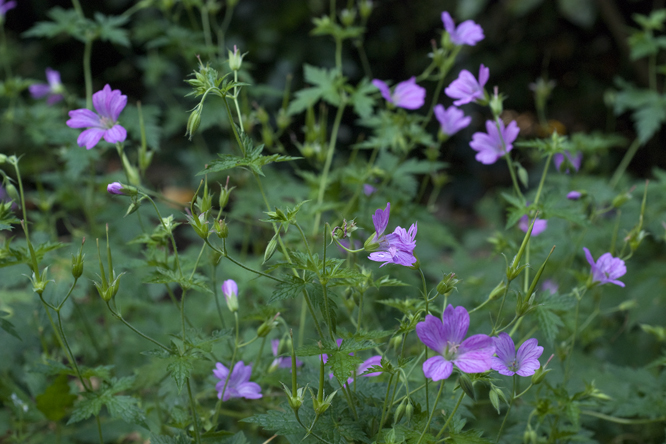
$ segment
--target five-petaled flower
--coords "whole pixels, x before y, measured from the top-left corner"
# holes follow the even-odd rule
[[[613,257],[610,252],[605,253],[595,262],[593,257],[588,249],[585,247],[583,248],[587,260],[591,267],[592,277],[592,282],[598,282],[601,284],[611,283],[623,287],[626,285],[622,282],[617,279],[626,273],[626,269],[625,262],[621,259]]]
[[[493,339],[497,356],[492,358],[492,369],[506,376],[511,376],[515,374],[525,377],[533,375],[540,366],[538,359],[543,354],[544,348],[538,345],[537,339],[533,338],[526,340],[519,348],[517,352],[513,340],[509,334],[503,332]]]
[[[445,11],[441,16],[445,29],[449,35],[452,42],[456,45],[466,45],[473,46],[480,41],[484,39],[484,33],[482,28],[472,20],[468,20],[461,23],[456,27],[454,22],[449,13]]]
[[[481,63],[479,70],[479,76],[478,80],[467,70],[462,70],[459,74],[458,78],[451,83],[445,90],[446,95],[454,99],[458,99],[453,102],[454,106],[458,106],[482,99],[485,95],[484,86],[487,82],[489,78],[489,70]]]
[[[491,338],[483,334],[478,334],[465,339],[469,326],[469,315],[466,309],[461,306],[455,308],[450,304],[442,315],[441,321],[433,315],[427,315],[425,321],[417,324],[416,331],[419,338],[426,346],[439,354],[430,358],[423,363],[423,370],[425,377],[437,381],[448,378],[452,372],[454,363],[463,373],[480,373],[490,370],[495,347]]]
[[[112,90],[108,83],[102,90],[95,93],[92,97],[93,104],[98,113],[95,113],[88,109],[81,109],[69,111],[70,119],[65,123],[72,128],[88,128],[80,134],[77,140],[78,145],[90,149],[94,147],[103,136],[108,143],[119,143],[125,141],[127,134],[126,129],[117,123],[118,117],[121,112],[127,104],[127,96],[121,94],[120,90]]]
[[[232,398],[238,398],[257,399],[262,397],[261,388],[257,383],[249,382],[252,372],[252,365],[245,365],[241,360],[235,364],[230,377],[228,368],[220,363],[216,363],[216,369],[213,370],[214,376],[221,380],[215,385],[218,392],[218,398],[226,401]]]
[[[63,94],[64,89],[61,82],[60,73],[57,71],[47,67],[46,70],[46,76],[48,84],[34,84],[29,87],[29,90],[33,98],[38,99],[47,96],[47,100],[46,101],[48,105],[52,105],[63,99]]]
[[[441,132],[445,135],[449,136],[453,135],[470,124],[471,120],[471,116],[465,116],[462,110],[454,106],[452,106],[447,109],[442,105],[440,104],[434,107],[434,114],[440,124]]]
[[[572,154],[568,152],[563,153],[556,153],[553,157],[553,161],[555,166],[558,171],[562,171],[562,165],[565,160],[566,155],[567,163],[566,168],[564,168],[564,172],[568,175],[570,171],[569,166],[573,166],[576,172],[579,170],[581,165],[583,156],[582,152],[577,152],[576,154]]]
[[[415,77],[411,77],[410,79],[399,83],[391,94],[389,86],[381,80],[377,79],[372,80],[372,84],[379,89],[385,100],[394,105],[400,107],[413,110],[419,108],[424,104],[426,92],[424,88],[417,85]]]
[[[292,362],[292,358],[287,356],[279,357],[279,351],[280,339],[273,339],[271,342],[272,353],[274,357],[274,359],[269,368],[272,370],[279,368],[291,368]],[[296,358],[296,367],[303,365],[302,361]]]
[[[478,132],[474,134],[469,146],[477,152],[475,159],[484,164],[492,164],[505,154],[511,151],[513,147],[512,143],[517,137],[520,131],[515,121],[511,121],[506,127],[500,119],[497,123],[489,119],[486,123],[487,133]]]
[[[390,263],[406,266],[413,266],[417,260],[413,253],[415,246],[415,237],[417,233],[417,224],[413,223],[408,231],[399,226],[390,234],[385,237],[388,244],[382,251],[377,251],[370,254],[368,258],[373,261],[384,262],[380,267]]]

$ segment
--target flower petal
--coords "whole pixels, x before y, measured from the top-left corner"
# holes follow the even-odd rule
[[[257,383],[251,382],[247,382],[235,387],[239,397],[250,399],[255,399],[262,398],[261,387]]]
[[[377,238],[379,238],[384,232],[388,224],[389,219],[390,215],[390,202],[388,202],[384,210],[377,209],[372,217],[373,222],[375,229]]]
[[[437,317],[430,315],[426,315],[425,321],[418,323],[416,329],[417,334],[422,343],[434,351],[440,354],[443,354],[446,348],[448,339],[450,340],[441,321]]]
[[[88,109],[80,109],[76,110],[69,111],[70,119],[65,123],[71,128],[85,128],[96,127],[101,128],[101,124],[99,115]]]
[[[43,97],[50,93],[50,89],[49,85],[45,84],[34,84],[29,86],[29,91],[33,98],[38,99]]]
[[[512,371],[508,368],[503,360],[497,357],[492,357],[491,360],[491,368],[496,371],[503,375],[507,376],[511,376],[515,374],[516,373]]]
[[[423,370],[425,377],[434,380],[432,381],[437,381],[448,378],[451,374],[453,369],[452,363],[448,361],[442,356],[438,355],[430,358],[423,363]]]
[[[370,368],[374,366],[380,366],[382,357],[381,355],[377,355],[368,359],[361,363],[357,370],[357,375],[361,375],[367,377],[372,377],[381,375],[382,372],[374,372],[368,373],[364,375],[362,374]]]
[[[127,136],[127,132],[126,132],[125,128],[120,125],[116,124],[105,132],[104,137],[105,140],[110,143],[120,143],[125,141]]]
[[[513,362],[516,358],[516,353],[515,346],[514,342],[509,334],[502,332],[498,336],[493,338],[493,343],[495,347],[495,352],[500,360],[505,363]]]
[[[469,315],[467,311],[464,307],[460,306],[454,308],[452,305],[449,305],[442,315],[442,321],[445,340],[452,344],[461,344],[468,331],[469,325]],[[469,338],[466,342],[473,338]]]
[[[90,128],[85,130],[78,136],[77,140],[77,144],[81,147],[85,146],[87,150],[94,147],[105,134],[105,130],[100,128]]]
[[[373,79],[372,84],[379,89],[382,95],[385,100],[393,104],[393,100],[390,93],[390,89],[388,85],[384,82],[381,80],[377,79]]]

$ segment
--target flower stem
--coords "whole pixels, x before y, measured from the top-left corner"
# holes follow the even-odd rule
[[[500,439],[505,425],[513,404],[515,399],[516,399],[515,393],[516,383],[516,376],[514,373],[513,378],[513,384],[511,401],[508,408],[502,423],[496,439],[496,443],[498,443]]]
[[[636,138],[632,144],[627,151],[625,155],[622,160],[618,166],[611,179],[609,185],[611,188],[615,188],[619,181],[641,145],[639,138]]]
[[[151,342],[170,353],[173,351],[171,349],[163,345],[158,341],[143,333],[137,329],[133,326],[127,321],[118,313],[112,309],[110,305],[110,301],[106,303],[111,314],[117,318],[138,335]]]
[[[86,95],[86,109],[92,109],[92,84],[91,63],[91,59],[93,39],[89,37],[86,40],[84,49],[83,64],[84,76]],[[74,0],[74,1],[78,3],[78,0]]]
[[[437,407],[437,404],[443,390],[444,384],[444,380],[441,381],[438,393],[434,402],[434,404],[427,421],[417,443],[420,444],[427,431],[428,430],[434,415],[434,413]],[[448,420],[447,423],[448,425]]]
[[[455,406],[451,413],[449,415],[446,422],[438,433],[436,437],[437,440],[446,429],[454,416],[454,415],[459,407],[465,394],[466,393],[462,392],[461,393]]]
[[[199,426],[198,416],[196,412],[196,406],[192,394],[190,382],[190,378],[187,378],[187,386],[190,405],[192,412],[196,442],[197,444],[201,444],[201,440]]]

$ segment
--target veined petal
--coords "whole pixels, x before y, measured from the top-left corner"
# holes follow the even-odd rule
[[[77,110],[73,110],[68,112],[70,119],[65,123],[71,128],[85,128],[96,127],[101,128],[101,124],[99,115],[90,110],[86,109],[79,109]]]
[[[363,375],[363,373],[373,366],[380,366],[382,357],[381,355],[377,355],[372,357],[361,363],[357,370],[357,375],[362,375],[366,377],[372,377],[381,375],[382,372],[373,372]]]
[[[446,11],[445,11],[441,13],[441,18],[446,31],[451,35],[456,32],[455,25],[455,24],[450,14]]]
[[[482,63],[479,69],[479,77],[478,82],[481,88],[482,89],[489,79],[489,68],[485,67]]]
[[[415,77],[411,77],[411,78],[398,84],[395,89],[392,97],[395,105],[407,109],[419,109],[424,103],[426,91],[423,87],[417,85]]]
[[[216,362],[216,369],[213,370],[214,375],[218,378],[222,380],[226,380],[228,374],[228,370],[227,367],[222,364],[218,362],[217,364]]]
[[[127,133],[125,128],[120,125],[116,124],[105,132],[104,137],[105,140],[110,143],[118,143],[126,141]]]
[[[434,380],[432,381],[437,381],[448,378],[451,374],[453,369],[452,363],[448,361],[442,356],[438,355],[430,358],[423,363],[423,370],[425,377]]]
[[[110,117],[109,109],[108,105],[109,97],[112,91],[110,87],[107,83],[102,90],[98,91],[92,95],[92,99],[93,105],[96,110],[100,116],[108,118]]]
[[[526,361],[520,365],[516,373],[520,376],[524,377],[528,376],[532,376],[540,366],[539,361],[535,359]]]
[[[463,341],[458,349],[458,353],[462,355],[469,352],[474,352],[478,351],[486,353],[492,355],[495,351],[495,346],[492,338],[484,334],[478,334],[469,337]]]
[[[450,339],[447,335],[447,333],[441,321],[433,315],[426,315],[425,321],[418,323],[416,329],[417,334],[422,343],[436,352],[440,354],[443,354],[446,348],[447,343]]]
[[[508,368],[505,362],[501,359],[497,357],[491,357],[491,368],[496,371],[503,375],[507,376],[511,376],[516,373],[514,372]]]
[[[120,90],[113,90],[114,93],[111,98],[109,102],[109,110],[111,119],[115,122],[117,121],[120,114],[125,107],[127,103],[127,96],[121,94]]]
[[[519,348],[516,357],[519,367],[523,367],[522,366],[523,361],[530,360],[535,360],[539,358],[542,354],[544,350],[543,346],[538,346],[538,341],[534,338],[530,338],[523,343]]]
[[[467,311],[464,307],[460,306],[454,308],[451,304],[445,310],[442,316],[443,331],[447,342],[456,345],[461,344],[468,331],[469,325],[469,315]]]
[[[387,264],[392,263],[393,263],[393,257],[390,253],[381,251],[377,252],[375,252],[371,253],[368,257],[369,260],[380,262],[384,262],[380,267],[380,268]]]
[[[278,355],[279,346],[280,340],[278,339],[273,339],[271,342],[271,344],[272,354],[277,357]]]
[[[495,348],[495,352],[498,358],[505,363],[514,361],[516,358],[516,353],[514,341],[512,340],[511,336],[504,332],[502,332],[496,337],[492,338]]]
[[[596,268],[596,265],[593,257],[591,254],[591,253],[588,248],[584,247],[583,246],[584,253],[585,251],[586,258],[592,269]]]
[[[384,210],[377,209],[372,217],[373,222],[376,232],[376,233],[378,239],[384,232],[388,224],[389,219],[390,215],[390,202],[388,202]]]
[[[235,387],[239,397],[250,399],[255,399],[262,398],[261,387],[257,383],[251,382],[247,382]]]
[[[390,93],[390,89],[388,85],[384,82],[381,80],[377,79],[373,79],[372,84],[379,89],[382,95],[385,100],[393,104],[393,100]]]
[[[87,150],[94,147],[105,134],[105,130],[98,128],[90,128],[85,130],[78,136],[77,140],[77,144],[81,147],[85,146]]]
[[[487,371],[491,369],[492,361],[492,352],[490,353],[484,350],[473,351],[456,356],[458,357],[454,360],[454,364],[462,371],[466,373],[479,373]]]

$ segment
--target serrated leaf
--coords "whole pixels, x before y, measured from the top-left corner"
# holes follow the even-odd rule
[[[111,417],[121,419],[128,423],[136,424],[148,429],[144,412],[138,406],[138,400],[129,396],[114,396],[105,402],[105,405],[108,410]]]
[[[482,437],[483,433],[477,430],[468,430],[458,433],[450,433],[450,442],[457,444],[491,444],[494,442],[489,440]]]
[[[578,427],[580,422],[580,408],[577,401],[571,401],[566,405],[565,409],[565,413],[570,422],[576,427]]]
[[[295,419],[293,412],[288,405],[282,406],[282,411],[270,410],[265,414],[258,414],[248,418],[241,419],[240,421],[259,425],[266,430],[272,431],[280,435],[290,435],[304,431]]]
[[[543,306],[537,306],[536,311],[535,311],[540,328],[550,346],[552,346],[559,330],[559,328],[563,326],[563,323],[559,316]]]
[[[352,376],[354,371],[362,361],[359,357],[351,356],[345,351],[336,351],[328,355],[327,365],[330,365],[334,375],[339,382],[344,384],[348,378]]]
[[[376,87],[369,82],[367,78],[363,78],[354,91],[350,96],[350,101],[354,108],[354,111],[362,118],[367,118],[372,114],[373,106],[375,102],[371,94],[372,94],[376,91]]]
[[[172,362],[167,366],[167,371],[174,379],[180,391],[189,377],[193,368],[190,356],[178,356],[172,358]]]
[[[52,38],[61,33],[66,33],[80,41],[85,42],[85,29],[94,27],[94,23],[89,20],[81,18],[74,8],[66,10],[60,7],[54,7],[48,11],[47,16],[53,21],[42,21],[38,22],[30,29],[22,34],[25,37],[39,37]]]
[[[99,37],[101,40],[129,47],[130,43],[128,36],[128,31],[121,28],[129,19],[129,16],[106,16],[99,12],[95,12],[94,17],[98,25],[97,29]]]
[[[73,406],[74,402],[78,397],[70,393],[70,388],[68,382],[68,377],[61,373],[48,388],[41,394],[36,396],[35,401],[36,406],[49,420],[57,422],[65,416],[67,409]]]
[[[88,418],[91,416],[98,416],[105,399],[97,392],[96,394],[77,403],[67,423],[69,425],[79,422]]]

